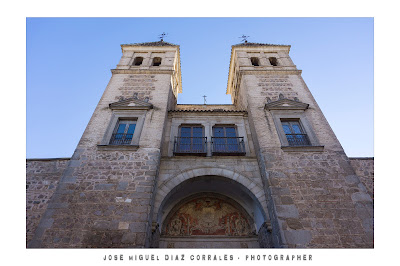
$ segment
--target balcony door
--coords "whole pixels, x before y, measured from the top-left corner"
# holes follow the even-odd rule
[[[217,126],[213,127],[213,151],[216,152],[223,152],[225,153],[236,152],[240,149],[235,127],[233,126]]]
[[[203,127],[201,126],[182,126],[180,129],[180,135],[177,141],[178,147],[177,145],[177,150],[182,153],[201,153],[205,152],[205,142],[204,138]]]

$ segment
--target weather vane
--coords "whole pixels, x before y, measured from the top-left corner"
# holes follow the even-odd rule
[[[251,36],[245,36],[244,34],[240,37],[238,38],[242,38],[242,42],[248,43],[247,42],[247,38]]]
[[[163,33],[159,35],[159,37],[161,40],[162,42],[164,38],[164,37],[169,34],[166,34],[164,31]]]
[[[207,102],[206,99],[207,96],[205,95],[201,97],[205,98],[204,99],[204,104],[205,106]]]

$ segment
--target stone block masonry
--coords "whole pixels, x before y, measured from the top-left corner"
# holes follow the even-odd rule
[[[49,200],[50,200],[58,184],[63,172],[66,168],[70,158],[61,158],[59,159],[28,159],[26,162],[26,243],[32,240],[35,231],[43,214],[47,208]]]
[[[71,247],[144,247],[148,216],[150,211],[152,187],[159,158],[159,152],[154,149],[140,149],[135,152],[119,151],[101,151],[95,154],[85,151],[78,155],[73,156],[67,169],[60,180],[58,189],[47,208],[45,216],[38,228],[44,232],[36,232],[36,237],[30,246],[62,248]],[[75,176],[72,182],[69,175]]]
[[[358,176],[359,176],[361,181],[367,189],[368,193],[371,197],[373,200],[374,198],[374,158],[369,157],[361,158],[363,157],[360,157],[356,158],[348,158],[350,159],[350,163]]]

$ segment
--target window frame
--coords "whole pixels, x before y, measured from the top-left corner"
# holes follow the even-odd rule
[[[287,143],[288,141],[288,146],[292,147],[297,146],[295,147],[302,146],[312,146],[310,141],[309,140],[307,132],[305,132],[304,128],[302,125],[301,121],[298,119],[281,119],[281,125],[286,137]],[[283,127],[286,123],[291,133],[289,135],[305,135],[306,137],[306,139],[309,144],[305,145],[291,145],[288,138],[288,133],[287,134],[283,128]],[[293,127],[296,123],[298,127],[300,132],[301,133],[296,133]]]
[[[305,114],[304,111],[270,110],[271,115],[272,115],[276,130],[281,144],[281,149],[289,151],[299,151],[297,150],[306,151],[322,151],[324,147],[319,142],[314,131]],[[307,136],[311,144],[307,146],[290,146],[283,128],[282,124],[282,120],[287,120],[298,121],[302,128],[304,132]]]
[[[201,128],[202,130],[201,142],[197,145],[204,145],[204,147],[203,148],[205,152],[198,152],[199,156],[200,155],[206,156],[208,148],[208,138],[206,139],[205,133],[205,129],[204,125],[200,124],[180,124],[178,128],[178,133],[177,137],[180,138],[182,138],[182,128],[191,128],[190,133],[190,146],[191,148],[194,144],[195,145],[198,143],[193,143],[193,128]],[[194,154],[194,155],[198,154],[195,152],[191,152],[191,150],[190,150],[187,152],[175,152],[174,150],[174,154],[184,155],[185,154],[189,155]],[[204,144],[203,141],[206,141]],[[176,144],[179,145],[183,145],[181,144]]]
[[[212,134],[211,139],[211,146],[212,154],[215,155],[246,155],[247,153],[244,136],[240,137],[238,129],[236,125],[234,124],[214,124],[211,129]],[[221,150],[214,146],[215,145],[214,141],[216,141],[217,136],[216,138],[215,132],[215,128],[219,127],[223,128],[223,132],[224,136],[221,138],[224,138],[225,143],[215,144],[218,145],[225,145],[227,148],[227,150],[223,149]],[[228,143],[228,138],[232,138],[233,137],[228,137],[227,134],[226,128],[233,128],[235,133],[235,137],[236,139],[235,143]],[[234,145],[232,146],[237,148],[235,149],[229,150],[229,145]]]
[[[130,111],[122,110],[113,110],[109,123],[102,140],[99,146],[118,147],[134,147],[139,145],[140,136],[142,131],[145,118],[147,110],[128,110]],[[136,121],[136,124],[133,136],[130,144],[110,144],[111,139],[112,135],[115,131],[118,123],[123,120],[127,120]]]
[[[122,118],[117,121],[114,131],[110,139],[109,145],[131,145],[135,131],[136,131],[137,119],[124,119]],[[123,133],[119,132],[121,127],[119,126],[123,125],[123,124],[127,125],[124,128]],[[130,130],[132,125],[135,125],[133,129],[133,134],[128,134],[129,130]],[[117,134],[122,134],[121,138],[117,138]],[[123,143],[119,143],[117,144],[114,142],[118,142],[118,140]],[[133,135],[129,139],[128,135]],[[128,143],[127,139],[128,140],[130,141]]]

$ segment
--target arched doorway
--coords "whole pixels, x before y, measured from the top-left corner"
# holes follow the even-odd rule
[[[189,179],[181,183],[172,189],[164,199],[157,214],[157,222],[159,226],[157,230],[158,237],[156,243],[152,246],[163,248],[256,248],[260,247],[258,233],[261,227],[269,220],[260,203],[250,190],[234,180],[219,176],[201,176]]]
[[[161,249],[170,247],[179,248],[258,248],[259,246],[253,219],[237,202],[223,195],[215,193],[198,193],[183,200],[174,207],[168,215],[161,231],[160,245]]]

